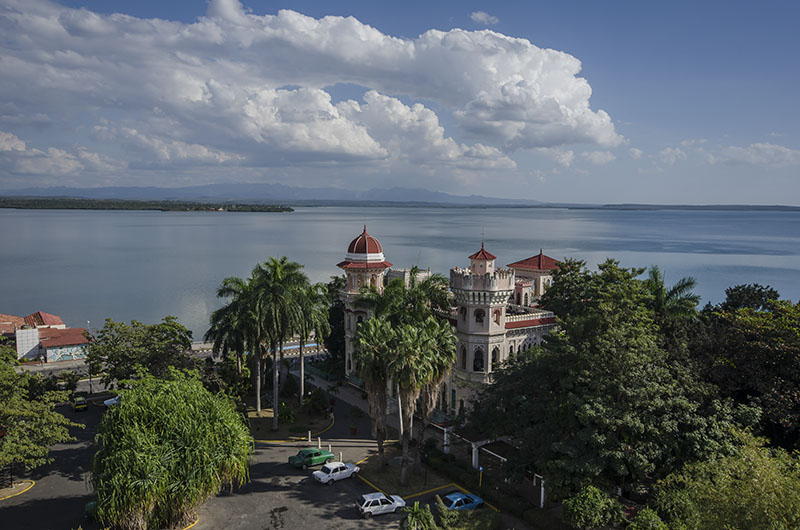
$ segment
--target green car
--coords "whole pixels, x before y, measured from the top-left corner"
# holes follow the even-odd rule
[[[296,455],[289,457],[289,463],[295,467],[299,467],[306,470],[309,465],[310,466],[327,463],[333,460],[334,456],[332,452],[325,450],[313,448],[306,448],[300,450]]]

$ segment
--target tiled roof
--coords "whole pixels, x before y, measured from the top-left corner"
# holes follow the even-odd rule
[[[382,253],[382,247],[379,241],[375,238],[369,235],[366,230],[366,225],[364,225],[363,232],[353,240],[351,242],[347,251],[348,253],[363,254],[375,254]]]
[[[485,250],[483,242],[479,251],[469,256],[469,259],[480,260],[495,260],[497,257]]]
[[[348,270],[357,269],[383,269],[391,267],[392,263],[385,261],[377,262],[343,261],[339,263],[338,262],[337,267]]]
[[[66,329],[46,328],[41,328],[39,331],[39,337],[41,345],[44,348],[78,345],[89,343],[88,339],[83,334],[87,331],[83,328],[70,328]]]
[[[4,314],[0,314],[0,334],[12,334],[24,324],[24,318],[12,315]]]
[[[543,318],[534,318],[527,320],[505,322],[505,329],[511,329],[529,327],[533,327],[537,326],[546,325],[556,324],[556,317],[547,317]]]
[[[506,265],[511,268],[517,268],[533,270],[553,270],[558,269],[558,262],[554,259],[543,254],[543,250],[540,248],[540,254],[531,257],[520,261]]]
[[[64,325],[64,323],[59,316],[39,311],[25,317],[24,318],[25,324],[36,327],[41,326],[47,326]]]

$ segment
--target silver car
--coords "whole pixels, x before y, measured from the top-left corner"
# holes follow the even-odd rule
[[[398,512],[406,506],[406,502],[400,497],[395,495],[388,496],[382,493],[376,492],[362,495],[358,497],[356,504],[359,511],[365,519],[375,515]]]
[[[359,467],[351,463],[345,463],[333,461],[327,463],[319,470],[314,472],[312,475],[315,480],[321,483],[329,485],[335,481],[347,478],[354,478],[360,470]]]

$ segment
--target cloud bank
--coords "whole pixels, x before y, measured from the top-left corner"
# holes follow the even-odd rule
[[[429,30],[413,40],[392,37],[351,17],[330,16],[318,19],[288,10],[261,16],[246,12],[237,0],[211,0],[206,15],[189,24],[156,19],[141,19],[122,14],[100,15],[84,9],[70,9],[44,0],[7,0],[0,8],[0,70],[0,125],[3,154],[22,144],[26,156],[17,153],[12,164],[4,154],[5,169],[16,174],[76,174],[94,167],[125,174],[125,170],[213,168],[278,170],[352,168],[361,173],[447,175],[459,180],[468,172],[511,169],[515,151],[550,149],[561,152],[574,143],[610,149],[623,142],[607,112],[590,108],[591,86],[580,76],[581,62],[571,55],[488,30]],[[69,131],[65,134],[104,152],[89,155],[86,147],[51,152],[43,140],[31,140],[42,127]],[[365,90],[362,98],[335,99],[336,86],[359,86]],[[490,14],[473,13],[481,22],[494,23]]]

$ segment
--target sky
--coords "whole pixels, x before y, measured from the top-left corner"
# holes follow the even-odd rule
[[[0,190],[26,187],[179,186],[241,182],[359,190],[398,187],[556,202],[684,204],[800,204],[800,105],[796,102],[800,76],[800,4],[792,1],[532,1],[520,2],[432,1],[428,2],[215,0],[206,1],[0,0]]]

